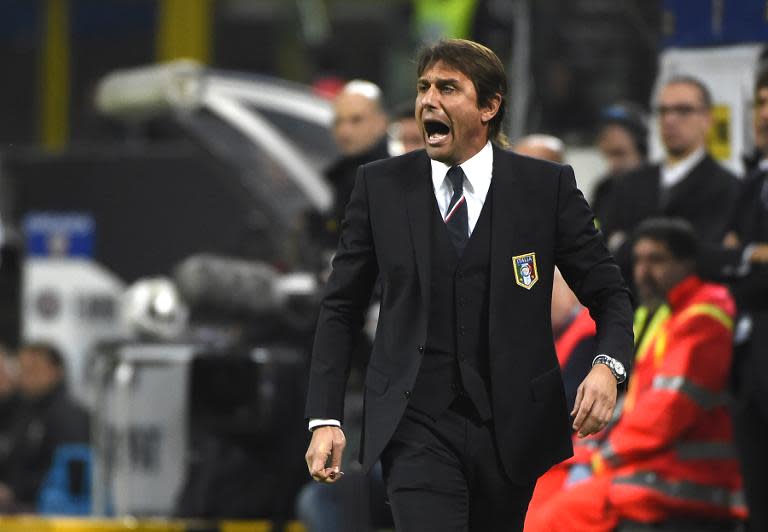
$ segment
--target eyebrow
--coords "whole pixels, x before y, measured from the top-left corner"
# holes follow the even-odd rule
[[[439,78],[434,81],[435,85],[458,84],[460,81],[456,78]],[[420,84],[424,83],[431,84],[431,82],[427,79],[422,77],[417,80],[417,83]]]

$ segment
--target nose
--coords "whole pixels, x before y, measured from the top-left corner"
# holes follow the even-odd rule
[[[665,113],[660,115],[659,120],[661,125],[667,125],[667,126],[675,122],[676,122],[676,114],[672,112],[667,112]]]
[[[434,86],[430,86],[430,87],[423,91],[421,95],[421,102],[422,106],[433,108],[436,107],[437,104],[439,92]]]

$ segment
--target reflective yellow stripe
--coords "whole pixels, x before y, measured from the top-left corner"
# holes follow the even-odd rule
[[[648,327],[637,350],[636,361],[642,361],[647,355],[649,345],[657,335],[662,325],[669,319],[671,312],[668,305],[664,304],[655,312]],[[636,338],[646,319],[647,319],[648,311],[646,307],[641,307],[636,311],[635,320],[635,334]],[[642,322],[638,322],[638,317],[642,317]]]
[[[682,312],[677,319],[677,323],[683,323],[687,320],[700,316],[707,316],[712,318],[723,325],[729,331],[733,331],[733,320],[728,314],[719,307],[713,304],[705,303],[701,303],[693,305]],[[666,352],[667,342],[667,330],[662,330],[654,347],[654,364],[656,368],[661,367]]]
[[[45,23],[42,59],[40,67],[41,93],[40,133],[43,145],[50,150],[62,149],[66,144],[69,134],[70,65],[69,0],[46,0],[45,5]]]
[[[658,338],[654,345],[653,356],[654,354],[654,367],[658,369],[661,365],[666,351],[668,335],[668,332],[665,327],[658,335]]]
[[[596,453],[591,456],[591,464],[593,472],[597,475],[602,474],[605,470],[605,464],[600,454]]]
[[[639,334],[648,318],[649,311],[647,307],[641,306],[635,311],[634,318],[633,328],[634,338],[634,342],[636,346],[640,338],[639,339]]]
[[[723,325],[727,329],[732,332],[733,328],[733,319],[723,310],[714,304],[702,303],[691,306],[682,313],[680,317],[680,321],[685,321],[694,317],[704,315],[711,317]]]

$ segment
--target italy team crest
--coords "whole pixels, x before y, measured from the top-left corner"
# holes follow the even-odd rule
[[[535,253],[531,252],[523,255],[515,256],[512,258],[516,283],[520,286],[526,289],[531,289],[538,280],[538,276]]]

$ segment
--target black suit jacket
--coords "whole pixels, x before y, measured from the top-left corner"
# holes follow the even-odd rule
[[[627,174],[618,181],[612,201],[613,203],[603,223],[605,233],[609,236],[615,231],[623,231],[631,235],[639,223],[648,218],[656,216],[679,217],[689,221],[697,232],[702,241],[720,242],[725,234],[739,189],[738,179],[714,160],[711,156],[706,155],[684,179],[671,188],[665,205],[660,205],[660,195],[661,167],[657,164],[644,166]]]
[[[768,420],[768,337],[768,265],[753,265],[747,269],[743,268],[742,257],[747,244],[768,242],[768,173],[755,169],[743,182],[728,230],[736,233],[742,245],[735,249],[728,249],[716,244],[705,246],[699,261],[702,275],[708,278],[729,283],[740,313],[749,314],[752,322],[750,341],[745,345],[738,345],[735,373],[738,396],[752,397],[759,405]]]
[[[507,474],[521,482],[529,482],[572,453],[569,423],[561,375],[553,345],[550,304],[554,265],[558,266],[583,303],[588,306],[597,323],[599,351],[612,354],[628,367],[633,346],[630,301],[619,271],[594,226],[592,213],[576,185],[572,168],[519,156],[494,147],[490,269],[489,348],[493,418],[498,445]],[[430,291],[430,202],[435,202],[429,160],[424,150],[361,166],[342,227],[341,238],[319,317],[312,360],[306,414],[308,418],[342,418],[344,392],[354,334],[360,326],[377,275],[382,284],[381,309],[376,337],[366,377],[363,441],[360,458],[366,470],[376,461],[402,417],[419,370],[426,341]],[[530,291],[515,284],[512,257],[535,252],[539,279]]]

